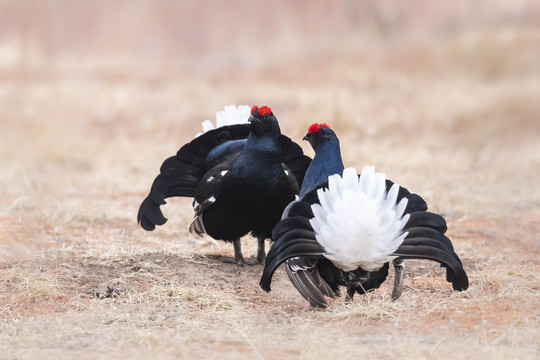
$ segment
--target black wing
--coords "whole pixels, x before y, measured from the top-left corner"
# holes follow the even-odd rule
[[[250,131],[250,124],[240,124],[221,127],[207,132],[194,139],[180,148],[176,155],[165,160],[160,169],[160,173],[153,182],[149,195],[145,198],[140,206],[137,218],[139,224],[146,230],[150,231],[154,229],[156,225],[163,225],[167,220],[163,215],[160,206],[166,204],[165,198],[178,196],[193,197],[199,182],[208,170],[208,157],[212,150],[227,142],[248,138]],[[236,147],[232,152],[228,154],[229,158],[237,157],[243,147]],[[222,160],[223,154],[209,157],[214,161]]]
[[[286,260],[285,265],[286,263],[285,269],[288,276],[294,286],[307,301],[313,306],[325,308],[329,305],[325,297],[335,298],[334,291],[321,276],[317,267],[319,259],[303,256],[305,257],[296,257]]]
[[[193,233],[194,232],[201,236],[206,233],[203,221],[203,213],[211,206],[212,206],[219,197],[221,193],[221,183],[230,166],[230,162],[224,162],[217,165],[211,169],[204,175],[200,181],[201,185],[198,186],[194,199],[193,205],[195,213],[194,217],[189,227],[189,231]]]
[[[160,206],[166,204],[165,198],[180,196],[187,197],[193,197],[201,178],[213,167],[224,162],[232,163],[240,153],[250,132],[250,124],[240,124],[236,125],[225,126],[206,132],[180,148],[176,155],[165,160],[160,169],[160,174],[155,178],[149,194],[143,201],[140,206],[137,217],[138,222],[144,229],[149,231],[154,230],[156,225],[163,225],[167,220],[163,215]],[[295,176],[300,187],[305,173],[311,159],[303,154],[301,147],[286,136],[281,135],[282,161]]]
[[[280,140],[280,144],[282,156],[282,161],[287,167],[294,175],[298,183],[299,189],[301,187],[305,173],[311,161],[311,158],[303,154],[303,150],[300,146],[285,135],[281,135]]]

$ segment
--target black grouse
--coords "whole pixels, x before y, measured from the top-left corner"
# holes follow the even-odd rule
[[[194,197],[193,205],[195,214],[189,229],[201,236],[206,233],[215,239],[234,242],[235,263],[241,266],[245,262],[251,264],[264,262],[265,256],[264,239],[270,238],[273,226],[278,222],[285,207],[298,195],[304,174],[311,160],[303,154],[301,147],[280,133],[278,121],[268,106],[256,107],[251,108],[251,115],[248,107],[243,119],[234,122],[246,122],[242,124],[222,126],[204,133],[182,147],[175,156],[166,159],[160,169],[160,173],[153,182],[150,192],[140,206],[137,218],[140,225],[146,230],[151,231],[158,225],[162,225],[167,221],[159,207],[166,203],[165,199],[174,196]],[[239,238],[251,232],[258,240],[258,250],[255,261],[245,261],[242,255]],[[227,107],[225,117],[242,116],[243,107],[235,108]],[[207,123],[202,125],[206,129],[214,127]]]
[[[438,262],[446,268],[446,280],[452,283],[454,289],[460,291],[468,288],[468,278],[450,240],[444,234],[447,228],[444,217],[427,211],[427,205],[421,197],[386,179],[384,174],[375,172],[373,166],[366,166],[359,177],[354,168],[343,168],[338,137],[326,124],[313,124],[304,138],[309,141],[315,151],[315,155],[305,175],[300,198],[292,202],[285,210],[282,219],[274,228],[272,236],[275,241],[268,254],[260,285],[266,291],[270,291],[271,279],[276,268],[284,261],[286,271],[292,283],[311,305],[324,308],[329,305],[324,296],[332,298],[340,293],[340,286],[345,286],[347,290],[346,301],[352,301],[355,292],[362,294],[379,287],[388,276],[389,262],[393,262],[396,272],[392,299],[396,300],[401,295],[403,287],[403,259],[428,259]]]

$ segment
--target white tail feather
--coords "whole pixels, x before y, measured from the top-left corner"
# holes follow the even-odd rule
[[[202,123],[203,131],[204,133],[211,130],[224,126],[247,123],[250,115],[250,107],[246,105],[239,105],[238,107],[234,105],[228,105],[230,106],[225,106],[224,110],[220,111],[216,113],[216,127],[210,120],[206,120]],[[203,133],[198,133],[196,137],[200,136]]]
[[[335,175],[330,176],[328,189],[320,189],[317,193],[320,203],[312,205],[314,216],[310,222],[316,234],[316,239],[325,249],[324,256],[331,260],[335,265],[346,271],[354,270],[359,267],[367,271],[375,271],[396,257],[388,255],[395,251],[403,241],[406,235],[402,230],[410,215],[402,216],[407,204],[406,197],[396,204],[399,189],[399,185],[395,184],[386,192],[385,174],[381,173],[375,173],[374,166],[365,166],[359,179],[355,168],[345,168],[343,176]]]

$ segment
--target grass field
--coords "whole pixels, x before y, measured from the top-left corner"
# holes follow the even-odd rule
[[[308,47],[306,52],[274,53],[266,61],[216,67],[202,65],[193,69],[149,60],[106,59],[57,56],[39,66],[0,62],[0,292],[0,359],[204,358],[209,359],[325,359],[329,358],[408,359],[462,358],[473,359],[538,359],[540,331],[540,27],[526,24],[468,29],[429,40],[404,42],[352,35],[338,43],[329,41]],[[232,245],[190,235],[187,230],[192,214],[190,199],[171,199],[164,209],[169,223],[153,232],[145,232],[136,223],[136,213],[163,161],[201,130],[200,123],[228,104],[270,105],[280,121],[282,132],[299,142],[311,123],[327,122],[339,133],[345,164],[359,168],[370,163],[395,181],[426,198],[431,209],[446,216],[450,236],[470,278],[470,289],[454,293],[437,264],[424,261],[407,261],[404,294],[397,302],[390,301],[391,280],[368,296],[357,296],[353,304],[345,305],[340,297],[326,311],[314,310],[295,290],[280,267],[269,294],[258,287],[262,266],[240,268],[227,262],[233,255]],[[256,251],[255,239],[242,239],[246,255]],[[4,61],[13,51],[9,43],[0,47]],[[311,156],[313,151],[303,142],[304,151]]]

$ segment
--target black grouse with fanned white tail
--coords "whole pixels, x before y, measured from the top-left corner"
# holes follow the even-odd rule
[[[277,119],[268,106],[259,107],[255,106],[246,112],[242,106],[237,109],[226,108],[229,117],[242,117],[238,124],[223,126],[207,131],[182,147],[175,155],[165,160],[158,175],[153,183],[149,194],[141,204],[137,218],[140,225],[146,230],[151,231],[158,225],[163,225],[167,220],[159,207],[166,203],[165,199],[173,196],[194,197],[193,205],[195,214],[189,230],[202,236],[205,233],[216,239],[234,242],[235,261],[238,265],[263,262],[265,258],[264,242],[266,238],[270,238],[273,226],[279,221],[284,208],[298,195],[306,169],[312,159],[304,155],[300,146],[281,134]],[[245,261],[241,252],[240,238],[249,233],[258,238],[258,250],[256,258],[251,262]],[[203,123],[206,129],[214,127]]]
[[[346,301],[352,301],[355,293],[362,293],[378,288],[386,279],[391,261],[396,271],[392,299],[400,298],[403,288],[403,259],[426,259],[438,262],[446,269],[446,280],[451,282],[454,289],[460,291],[468,288],[468,278],[450,240],[444,235],[447,229],[444,217],[427,211],[427,205],[421,197],[394,183],[370,166],[364,167],[360,176],[353,168],[343,168],[338,137],[326,124],[313,124],[304,138],[309,141],[315,151],[315,156],[306,173],[301,191],[301,197],[288,205],[279,223],[275,226],[272,236],[275,242],[269,252],[260,284],[265,291],[269,291],[273,273],[280,264],[285,262],[285,269],[292,283],[311,305],[324,308],[328,306],[327,297],[333,298],[340,293],[340,286],[345,286],[347,290]]]

